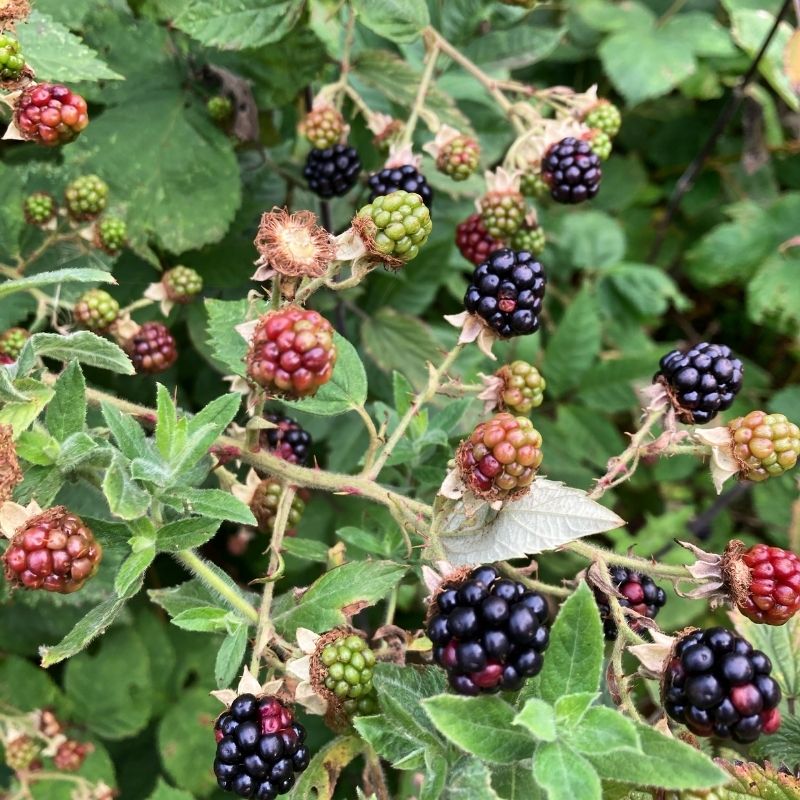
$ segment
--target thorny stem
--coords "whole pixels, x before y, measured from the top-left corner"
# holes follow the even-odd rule
[[[273,631],[273,626],[270,616],[275,584],[277,580],[276,572],[280,561],[280,554],[291,508],[296,492],[295,488],[291,486],[285,486],[277,507],[270,545],[271,556],[267,578],[274,578],[268,581],[264,587],[258,618],[256,638],[252,656],[251,670],[257,677],[262,654],[269,644]]]
[[[418,119],[425,103],[425,99],[431,84],[433,77],[439,52],[439,47],[435,39],[428,49],[426,65],[421,78],[416,97],[402,135],[400,142],[401,145],[411,143]]]
[[[369,414],[363,406],[359,405],[355,405],[351,408],[359,415],[363,422],[370,439],[368,447],[364,457],[364,464],[361,475],[366,475],[372,467],[375,455],[382,441],[374,422]]]
[[[657,563],[640,557],[619,555],[600,547],[590,544],[584,540],[578,539],[563,545],[561,549],[570,551],[591,561],[599,561],[624,567],[653,576],[668,579],[674,582],[683,579],[692,579],[684,565],[668,565]]]
[[[377,478],[410,424],[421,408],[433,398],[437,392],[444,376],[453,364],[463,348],[463,344],[457,343],[447,355],[438,368],[430,373],[427,387],[419,393],[409,408],[400,420],[381,453],[366,476],[373,480]]]

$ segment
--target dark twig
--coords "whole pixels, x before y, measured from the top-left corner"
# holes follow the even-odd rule
[[[706,141],[696,156],[683,173],[677,182],[668,203],[665,216],[659,225],[658,232],[649,255],[649,261],[654,262],[660,253],[666,238],[668,230],[679,208],[685,194],[691,189],[705,162],[712,152],[718,140],[738,109],[745,95],[745,90],[755,76],[761,60],[766,52],[776,33],[783,17],[793,0],[785,0],[776,16],[774,23],[744,76],[737,86],[732,89]]]
[[[729,490],[720,495],[710,507],[687,523],[687,528],[699,539],[707,539],[711,532],[711,527],[717,516],[749,491],[753,483],[743,482],[735,485]]]

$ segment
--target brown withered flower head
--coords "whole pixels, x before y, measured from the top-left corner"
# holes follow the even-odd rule
[[[7,425],[0,425],[0,503],[11,498],[13,490],[23,477],[18,461],[13,438],[13,429]]]
[[[25,20],[29,15],[31,10],[29,0],[0,0],[0,25],[4,26],[17,21]]]
[[[316,224],[316,215],[306,210],[291,214],[284,208],[274,207],[271,211],[263,213],[255,243],[260,256],[256,264],[258,268],[252,279],[256,281],[266,281],[275,273],[292,278],[301,277],[320,277],[326,270],[328,265],[335,257],[335,248],[331,234]]]

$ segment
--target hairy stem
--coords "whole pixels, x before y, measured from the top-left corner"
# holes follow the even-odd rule
[[[425,68],[422,75],[414,103],[404,129],[400,144],[410,144],[412,141],[417,122],[425,103],[425,99],[432,82],[439,50],[438,43],[434,40],[429,46]]]
[[[640,557],[619,555],[603,548],[592,545],[585,541],[578,539],[565,544],[561,549],[570,551],[590,561],[599,561],[624,567],[656,577],[660,577],[674,581],[683,579],[692,580],[684,565],[663,565]]]

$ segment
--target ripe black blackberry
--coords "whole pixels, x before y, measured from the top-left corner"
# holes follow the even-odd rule
[[[660,360],[660,369],[653,381],[661,381],[670,393],[670,398],[681,422],[688,424],[705,424],[715,417],[718,412],[729,409],[742,385],[744,368],[741,361],[736,358],[728,346],[703,342],[686,351],[673,350]]]
[[[666,593],[649,576],[621,567],[612,567],[609,572],[615,587],[623,596],[619,601],[621,606],[632,609],[643,616],[654,619],[666,602]],[[618,630],[613,618],[607,596],[595,588],[595,597],[603,622],[605,638],[610,641],[616,640]],[[637,623],[635,619],[628,619],[631,629],[638,632],[642,626]]]
[[[770,659],[743,638],[721,627],[691,632],[679,640],[667,665],[662,685],[662,698],[665,710],[671,718],[686,725],[696,736],[730,738],[740,743],[753,743],[761,733],[772,734],[780,727],[781,717],[777,707],[781,699],[781,691],[776,681],[770,677],[772,666]]]
[[[398,167],[389,167],[369,176],[368,183],[370,190],[370,203],[378,196],[386,195],[399,189],[420,195],[427,208],[431,209],[433,198],[433,193],[424,176],[413,166],[408,164]]]
[[[549,147],[542,161],[541,170],[542,179],[548,184],[552,198],[558,202],[573,204],[593,198],[598,193],[602,172],[600,158],[593,150],[589,143],[571,137],[567,137]]]
[[[273,452],[281,458],[291,463],[306,466],[309,460],[312,441],[310,434],[301,427],[296,421],[277,412],[267,412],[264,418],[278,427],[262,429],[260,436],[260,443],[261,447]]]
[[[450,684],[457,693],[467,695],[519,689],[526,679],[539,673],[543,664],[543,654],[549,642],[548,606],[542,595],[527,589],[522,583],[500,577],[498,572],[493,566],[482,566],[473,570],[465,580],[457,584],[445,586],[432,603],[433,614],[427,625],[427,634],[433,643],[433,659],[447,671]]]
[[[269,696],[258,698],[251,694],[242,694],[235,699],[228,710],[217,719],[214,727],[217,744],[213,769],[220,788],[243,797],[259,800],[271,800],[290,791],[295,782],[295,776],[305,770],[310,760],[309,749],[303,744],[306,734],[304,727],[295,721],[291,710],[275,697]]]
[[[308,154],[304,170],[304,175],[310,188],[315,194],[324,199],[343,196],[356,184],[361,170],[361,161],[355,148],[342,144],[338,144],[332,147],[324,149],[312,149]]]
[[[474,270],[471,281],[464,298],[464,304],[467,311],[480,317],[503,338],[534,333],[539,329],[539,316],[545,291],[546,279],[544,269],[530,252],[504,248],[494,252]]]

